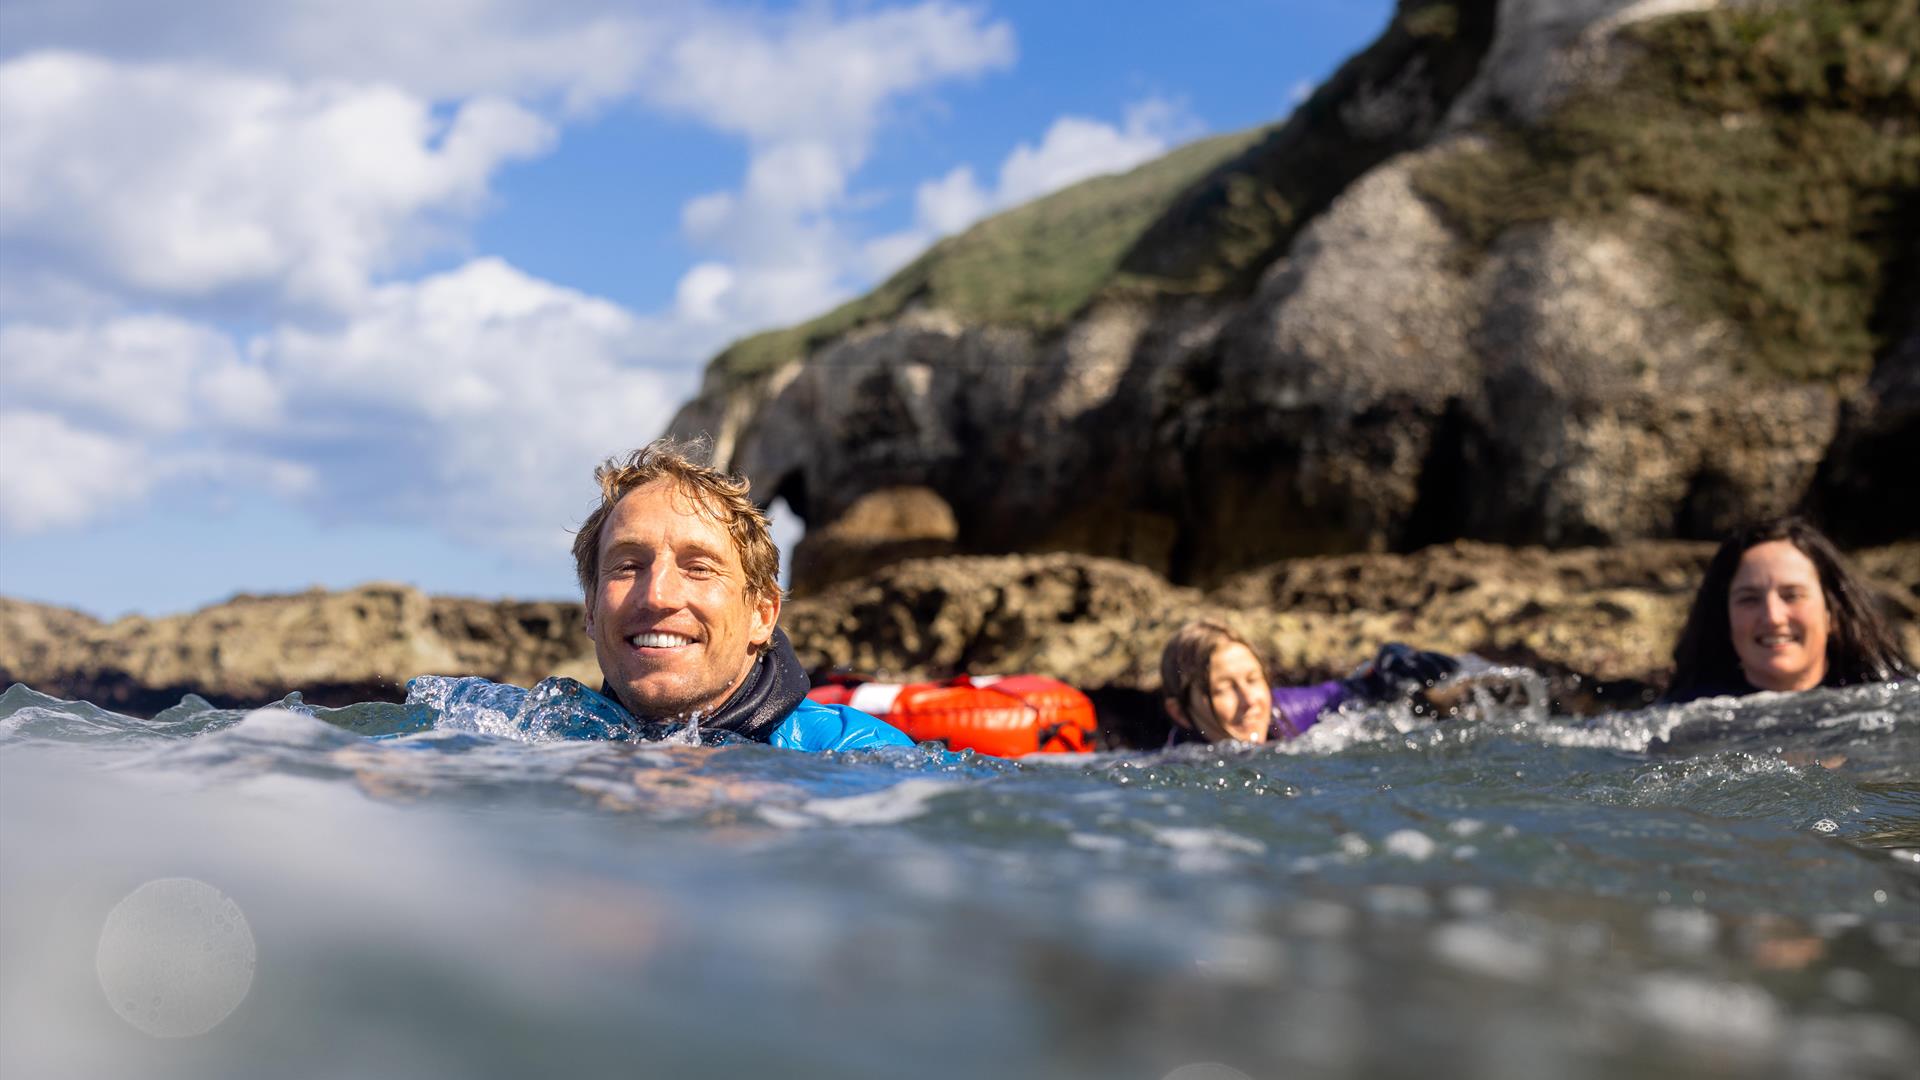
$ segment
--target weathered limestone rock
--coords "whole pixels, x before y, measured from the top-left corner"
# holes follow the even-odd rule
[[[1179,624],[1206,614],[1227,620],[1266,651],[1281,682],[1307,682],[1345,674],[1389,640],[1531,666],[1548,676],[1563,708],[1579,711],[1641,704],[1668,676],[1669,653],[1712,545],[1666,541],[1558,551],[1459,542],[1403,555],[1379,554],[1297,558],[1235,576],[1210,593],[1176,585],[1132,562],[1068,554],[912,559],[788,603],[781,620],[803,662],[816,674],[842,670],[907,679],[1034,671],[1059,677],[1092,693],[1115,744],[1146,744],[1165,734],[1156,699],[1159,649]],[[20,680],[40,691],[138,713],[158,712],[190,691],[227,705],[263,704],[297,690],[319,705],[400,698],[405,680],[419,674],[475,674],[525,685],[558,673],[598,685],[598,670],[575,603],[430,598],[408,587],[371,585],[343,592],[238,598],[189,615],[100,623],[76,612],[0,598],[0,685]],[[1858,552],[1854,562],[1879,591],[1884,610],[1911,655],[1920,657],[1920,542]]]
[[[678,434],[714,433],[722,461],[745,472],[765,497],[784,496],[816,535],[794,578],[801,593],[933,547],[834,531],[861,499],[899,488],[925,489],[951,509],[956,531],[937,550],[972,553],[1064,551],[1125,559],[1198,588],[1284,557],[1410,550],[1457,539],[1564,547],[1664,538],[1711,539],[1740,521],[1806,506],[1855,542],[1891,542],[1919,530],[1911,492],[1915,450],[1914,349],[1884,354],[1871,377],[1797,378],[1751,362],[1752,335],[1723,309],[1682,295],[1692,269],[1673,254],[1690,218],[1645,195],[1595,213],[1507,223],[1478,236],[1421,180],[1428,165],[1481,148],[1529,154],[1524,126],[1548,123],[1573,96],[1605,90],[1650,48],[1635,29],[1713,9],[1751,7],[1743,0],[1408,0],[1387,32],[1289,118],[1174,198],[1134,244],[1108,287],[1059,325],[957,318],[931,293],[795,350],[778,370],[731,384],[715,377],[673,423]],[[1602,125],[1589,138],[1630,138]],[[1744,114],[1724,124],[1767,126]]]
[[[598,678],[577,604],[431,598],[411,587],[374,584],[336,593],[317,590],[285,596],[242,596],[191,614],[161,618],[128,617],[106,625],[78,613],[0,599],[0,683],[22,681],[42,691],[137,713],[157,712],[192,691],[220,704],[262,704],[300,690],[309,702],[329,705],[404,698],[404,680],[418,674],[475,674],[525,684],[555,673]]]

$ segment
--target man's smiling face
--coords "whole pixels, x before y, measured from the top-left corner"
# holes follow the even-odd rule
[[[636,716],[656,721],[716,710],[744,680],[760,648],[770,640],[781,605],[778,593],[760,598],[749,593],[740,556],[727,530],[700,501],[667,478],[633,489],[620,500],[601,528],[597,582],[586,603],[586,627],[603,673],[617,698]]]

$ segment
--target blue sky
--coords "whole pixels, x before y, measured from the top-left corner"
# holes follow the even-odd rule
[[[1386,24],[1388,0],[1198,0],[1184,5],[892,3],[765,5],[587,0],[330,0],[326,2],[7,0],[0,8],[0,593],[111,615],[183,611],[233,595],[397,579],[443,594],[571,596],[568,531],[590,507],[593,463],[658,435],[716,349],[743,333],[798,321],[868,288],[935,239],[992,212],[1090,175],[1129,168],[1191,138],[1274,120]]]

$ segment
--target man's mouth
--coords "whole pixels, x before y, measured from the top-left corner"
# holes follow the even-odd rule
[[[692,644],[694,639],[683,635],[657,631],[633,634],[627,639],[629,644],[636,648],[659,648],[664,649],[677,648]]]

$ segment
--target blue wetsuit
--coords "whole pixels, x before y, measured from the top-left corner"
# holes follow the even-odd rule
[[[803,698],[766,740],[772,746],[813,752],[832,750],[868,749],[884,746],[913,746],[912,740],[896,728],[868,714],[844,705],[827,705]]]
[[[784,631],[776,627],[768,644],[755,661],[744,682],[712,715],[699,720],[702,731],[722,731],[779,747],[813,752],[913,745],[912,740],[893,726],[851,707],[819,704],[805,697],[811,685]],[[611,701],[618,701],[608,685],[600,693]]]
[[[849,706],[820,704],[805,697],[811,685],[784,632],[776,628],[768,647],[761,652],[741,686],[712,714],[698,719],[702,733],[727,734],[786,749],[816,752],[914,745],[910,738],[893,726]],[[571,679],[558,677],[544,680],[530,691],[478,678],[452,679],[424,677],[409,682],[409,702],[421,702],[446,713],[447,708],[476,704],[494,714],[504,714],[520,731],[536,731],[549,737],[616,739],[663,736],[681,725],[679,721],[635,717],[620,704],[610,686],[604,684],[598,693]]]

